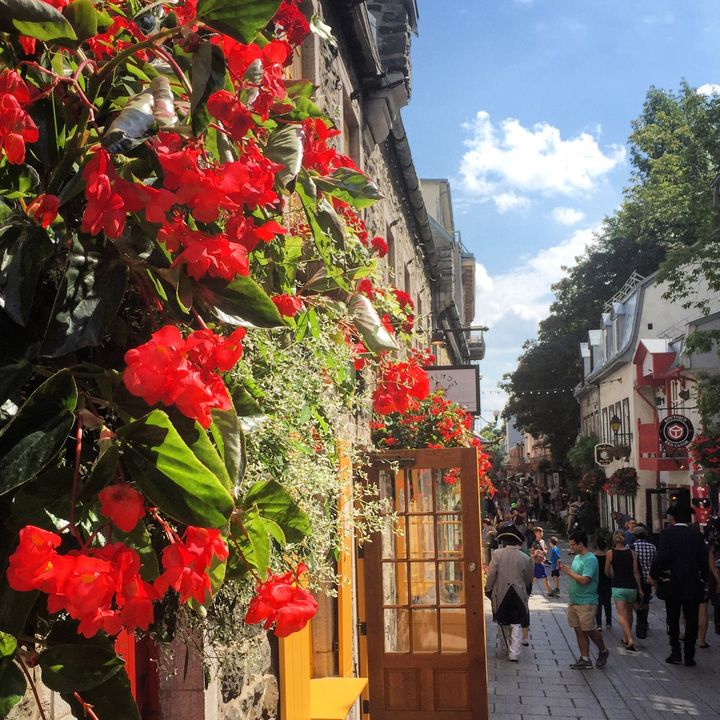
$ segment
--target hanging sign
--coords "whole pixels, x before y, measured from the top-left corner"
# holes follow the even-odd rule
[[[595,446],[595,462],[599,465],[603,466],[611,464],[614,458],[614,446],[608,443],[600,443]]]
[[[470,365],[468,366],[432,366],[425,368],[430,379],[431,391],[441,388],[445,390],[446,399],[456,402],[472,414],[480,415],[480,379],[478,365]]]
[[[685,447],[691,442],[694,436],[694,428],[690,419],[683,415],[675,414],[668,416],[661,421],[659,427],[659,437],[661,442],[671,447]]]

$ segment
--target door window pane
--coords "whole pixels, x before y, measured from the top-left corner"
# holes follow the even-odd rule
[[[395,524],[390,517],[383,520],[382,535],[382,559],[403,559],[407,557],[406,548],[407,536],[406,522],[405,517],[399,517]]]
[[[428,652],[438,652],[438,646],[437,611],[434,609],[426,610],[412,610],[412,632],[413,652],[417,653]]]
[[[381,499],[388,499],[396,512],[405,512],[404,471],[400,470],[397,474],[387,470],[381,470],[378,477],[379,483],[379,493]]]
[[[408,576],[407,577],[408,568],[407,563],[383,563],[383,605],[408,605],[408,594],[407,590]]]
[[[433,512],[432,479],[432,471],[426,468],[409,470],[409,487],[408,512],[412,513],[429,512]]]
[[[437,470],[435,476],[435,484],[437,511],[453,511],[457,512],[461,510],[461,493],[460,472],[460,468],[447,468]]]
[[[393,653],[410,652],[409,631],[409,611],[405,609],[386,609],[384,612],[384,618],[385,652]]]
[[[437,603],[436,588],[436,567],[434,562],[410,562],[411,582],[410,588],[411,604],[416,605],[434,605]]]
[[[437,515],[437,554],[438,558],[445,557],[452,557],[457,558],[462,556],[463,552],[463,545],[462,522],[461,515]]]
[[[435,557],[434,526],[434,515],[421,515],[419,516],[408,516],[408,538],[409,554],[410,558],[421,559],[431,559]]]
[[[440,599],[440,604],[445,605],[457,605],[465,603],[465,591],[462,562],[442,562],[438,564],[438,580]]]
[[[441,644],[443,653],[463,653],[467,651],[467,640],[466,613],[465,609],[440,609],[441,623]]]

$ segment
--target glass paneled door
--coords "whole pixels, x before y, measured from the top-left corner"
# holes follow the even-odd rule
[[[371,720],[484,720],[488,717],[481,560],[480,507],[475,449],[400,451],[384,458],[374,464],[369,479],[377,484],[381,496],[391,501],[398,523],[389,518],[384,527],[365,548],[365,573],[370,709]]]

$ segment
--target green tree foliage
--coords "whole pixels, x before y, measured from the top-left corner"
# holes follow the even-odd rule
[[[691,297],[692,288],[702,276],[714,291],[720,290],[720,247],[716,235],[720,209],[713,204],[712,183],[720,168],[720,98],[700,95],[684,82],[676,93],[650,88],[640,116],[634,121],[628,142],[632,171],[622,204],[614,215],[605,218],[592,246],[553,288],[556,295],[549,317],[540,323],[537,340],[526,342],[517,370],[508,376],[504,385],[510,396],[505,412],[506,417],[515,416],[520,427],[533,434],[548,437],[555,461],[563,465],[575,439],[579,423],[579,407],[570,392],[546,394],[542,391],[576,386],[583,378],[578,346],[598,321],[604,303],[624,284],[632,270],[646,276],[661,269],[660,277],[670,283],[670,296],[699,304],[703,299]]]

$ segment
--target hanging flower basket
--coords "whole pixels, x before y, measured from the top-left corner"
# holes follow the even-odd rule
[[[638,488],[638,478],[637,471],[634,467],[628,466],[616,470],[602,487],[608,494],[625,495],[634,495]]]

